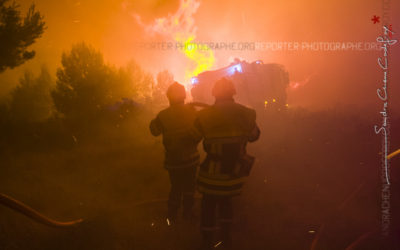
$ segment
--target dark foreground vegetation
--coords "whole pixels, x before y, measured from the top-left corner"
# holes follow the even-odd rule
[[[4,134],[0,159],[0,185],[1,191],[22,201],[52,218],[63,220],[83,218],[84,222],[77,227],[65,229],[50,228],[34,222],[4,207],[0,207],[0,249],[196,249],[200,242],[199,222],[183,223],[169,227],[164,219],[169,184],[167,173],[162,167],[163,150],[160,139],[152,138],[146,126],[154,113],[150,105],[127,106],[136,111],[117,110],[133,115],[112,114],[95,119],[79,129],[53,117],[45,122],[27,124],[3,129]],[[361,114],[336,109],[318,112],[310,112],[299,109],[289,109],[286,113],[272,114],[259,112],[259,122],[263,132],[260,141],[250,146],[250,151],[258,160],[252,171],[243,195],[236,199],[234,236],[236,249],[313,249],[344,249],[364,234],[372,233],[354,249],[384,249],[379,238],[380,216],[380,137],[373,133],[374,121]],[[400,121],[392,119],[392,137],[397,139]],[[393,181],[398,182],[395,166],[400,162],[393,160]],[[395,250],[395,242],[386,248]],[[195,210],[199,214],[199,199]],[[398,206],[393,198],[393,207]]]

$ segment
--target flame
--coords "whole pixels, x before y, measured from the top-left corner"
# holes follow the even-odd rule
[[[195,26],[194,15],[197,11],[200,5],[200,3],[196,0],[180,0],[180,7],[174,14],[170,14],[166,17],[159,18],[155,19],[154,23],[149,25],[143,24],[143,23],[138,15],[134,15],[138,23],[144,27],[147,33],[152,34],[160,34],[173,39],[180,45],[179,48],[182,53],[192,62],[185,70],[185,82],[189,83],[191,78],[206,70],[210,69],[214,65],[215,59],[213,51],[206,45],[199,46],[195,43],[197,27]]]
[[[206,46],[200,48],[196,45],[198,44],[192,43],[195,37],[189,37],[184,43],[183,52],[186,56],[188,58],[195,63],[195,65],[194,69],[187,69],[185,75],[185,80],[188,80],[197,75],[211,68],[213,65],[215,61],[214,55],[213,51]],[[175,39],[179,42],[182,42],[178,39]]]

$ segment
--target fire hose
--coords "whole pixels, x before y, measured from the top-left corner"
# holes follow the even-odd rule
[[[49,218],[43,215],[37,211],[21,202],[8,196],[4,194],[0,193],[0,204],[1,204],[11,209],[19,212],[39,223],[49,226],[56,227],[69,227],[80,223],[84,220],[80,219],[71,221],[63,222],[57,221]]]

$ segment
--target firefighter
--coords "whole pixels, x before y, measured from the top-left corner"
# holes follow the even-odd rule
[[[232,242],[230,231],[233,217],[232,201],[232,197],[240,194],[246,178],[249,174],[254,158],[246,153],[246,143],[256,141],[259,137],[260,131],[256,123],[256,115],[255,111],[235,102],[233,97],[236,93],[233,83],[226,78],[222,78],[213,85],[212,94],[215,98],[215,104],[200,111],[194,125],[204,137],[203,146],[207,155],[205,159],[201,164],[197,180],[198,189],[203,195],[201,207],[201,229],[203,237],[202,249],[212,249],[215,243],[214,239],[217,228],[217,217],[216,212],[218,207],[218,220],[221,231],[221,238],[222,244],[226,249],[230,249]]]
[[[196,111],[193,106],[185,104],[186,92],[184,87],[175,81],[168,89],[166,94],[168,98],[170,106],[159,112],[155,119],[151,120],[150,127],[151,135],[158,136],[162,134],[165,153],[164,167],[168,170],[170,179],[171,187],[168,202],[168,210],[167,215],[168,223],[174,223],[177,218],[179,209],[182,202],[183,210],[183,215],[184,219],[190,219],[192,216],[192,209],[194,202],[195,182],[197,167],[199,164],[199,154],[197,148],[198,144],[201,140],[201,136],[194,127],[194,121],[196,117]]]

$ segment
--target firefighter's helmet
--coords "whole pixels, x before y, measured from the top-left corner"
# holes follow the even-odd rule
[[[166,93],[167,96],[170,102],[178,102],[183,101],[186,97],[186,91],[183,85],[179,84],[178,82],[174,82],[174,83],[170,85]]]
[[[215,83],[212,90],[212,94],[215,98],[219,99],[220,98],[226,98],[233,97],[236,93],[235,87],[232,81],[227,79],[228,78],[223,77]]]

